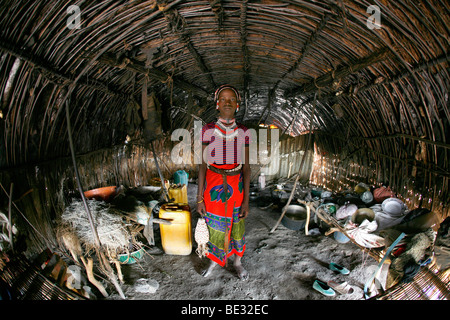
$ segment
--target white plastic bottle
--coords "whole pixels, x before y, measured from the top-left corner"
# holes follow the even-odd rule
[[[261,173],[258,179],[258,181],[260,189],[261,190],[265,188],[265,182],[266,184],[265,177],[264,173]]]

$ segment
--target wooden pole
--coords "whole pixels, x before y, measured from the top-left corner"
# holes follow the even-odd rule
[[[273,233],[276,229],[283,218],[287,210],[287,209],[291,202],[299,179],[301,174],[301,173],[307,153],[310,147],[312,132],[313,123],[314,115],[316,105],[316,101],[317,91],[314,98],[314,102],[311,114],[310,127],[307,145],[306,146],[304,154],[301,161],[298,173],[288,200],[286,205],[283,208],[282,214],[281,215],[277,222],[271,230],[270,233]]]
[[[68,100],[66,100],[65,103],[67,126],[69,140],[69,144],[73,163],[77,181],[79,191],[81,196],[87,213],[90,226],[92,232],[94,236],[95,248],[101,264],[105,270],[106,274],[113,283],[117,290],[120,296],[125,300],[125,296],[109,263],[102,249],[101,243],[98,234],[97,230],[94,224],[93,218],[86,200],[81,183],[80,177],[77,166],[74,148],[70,121],[69,104]]]
[[[12,220],[12,199],[13,189],[14,183],[11,183],[10,187],[9,202],[8,208],[8,212],[9,228],[8,227],[9,240],[12,252],[14,252],[13,242],[12,233],[12,225],[13,227]]]
[[[170,201],[169,194],[168,196],[168,191],[165,186],[165,181],[160,168],[158,162],[155,150],[153,141],[151,141],[150,144],[151,144],[152,152],[154,157],[155,165],[157,169],[158,173],[160,177],[161,182],[161,186],[163,193],[163,195],[166,200],[166,201]]]
[[[86,200],[81,183],[81,181],[78,170],[75,155],[72,136],[72,132],[70,120],[69,105],[68,100],[66,100],[66,111],[67,127],[69,142],[70,149],[76,177],[78,188],[87,214],[90,226],[92,232],[94,237],[95,245],[100,248],[101,247],[101,243],[99,238],[98,233],[94,224],[93,218]]]

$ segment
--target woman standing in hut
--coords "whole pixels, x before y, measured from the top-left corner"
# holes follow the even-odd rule
[[[216,265],[225,266],[229,257],[235,255],[233,264],[240,279],[244,280],[248,279],[248,272],[243,268],[241,260],[245,250],[245,220],[249,211],[249,193],[250,177],[249,150],[250,132],[242,125],[236,123],[235,114],[239,109],[240,96],[238,91],[233,86],[225,85],[218,88],[215,94],[216,108],[219,112],[218,121],[207,124],[202,128],[202,163],[199,168],[199,177],[197,203],[197,211],[205,218],[209,232],[209,241],[207,247],[208,251],[206,255],[211,261],[207,269],[202,272],[203,276],[208,277]]]

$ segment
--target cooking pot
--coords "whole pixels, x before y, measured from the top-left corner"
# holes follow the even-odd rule
[[[281,222],[287,228],[293,230],[299,230],[305,227],[307,215],[307,210],[305,205],[299,204],[301,205],[289,205],[286,210],[285,214]]]

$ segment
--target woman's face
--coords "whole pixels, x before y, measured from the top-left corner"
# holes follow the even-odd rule
[[[230,89],[225,89],[220,92],[218,99],[218,103],[219,107],[218,109],[221,117],[227,119],[234,118],[235,111],[237,107],[237,103],[238,103],[236,95],[234,91]]]

